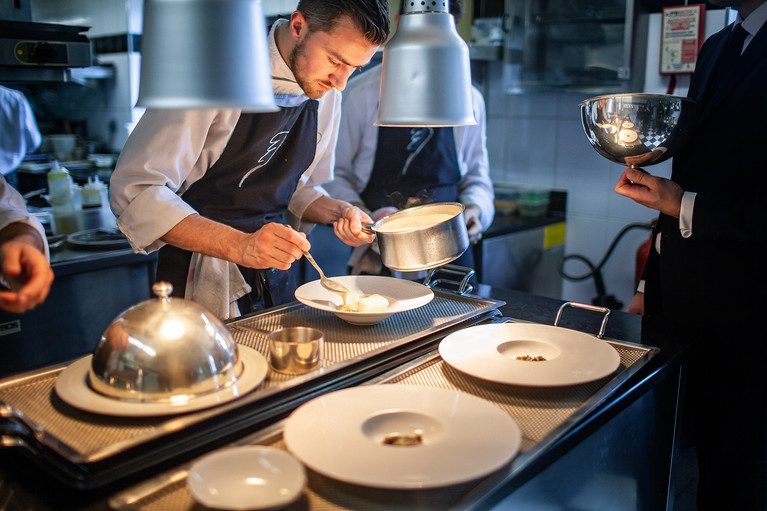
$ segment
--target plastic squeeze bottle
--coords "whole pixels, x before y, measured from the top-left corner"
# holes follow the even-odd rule
[[[58,234],[68,234],[77,230],[77,221],[75,217],[76,207],[74,197],[74,191],[75,185],[67,169],[60,166],[59,161],[54,161],[52,166],[47,175],[48,189],[48,201],[51,205],[53,209],[54,231]]]
[[[106,205],[107,201],[107,187],[104,183],[100,181],[99,176],[89,177],[87,182],[82,189],[82,205],[83,209],[94,208],[100,208]]]

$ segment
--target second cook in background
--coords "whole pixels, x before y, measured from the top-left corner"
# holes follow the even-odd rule
[[[275,21],[268,35],[272,82],[279,111],[272,113],[249,113],[236,109],[147,110],[126,143],[110,182],[111,205],[120,226],[136,251],[159,251],[157,279],[171,281],[175,295],[199,302],[219,317],[228,318],[293,300],[296,280],[288,270],[310,245],[302,231],[314,224],[335,223],[334,230],[340,240],[352,247],[371,242],[373,237],[361,231],[361,222],[371,221],[365,213],[346,202],[329,197],[320,184],[331,179],[341,106],[341,92],[354,69],[366,65],[389,34],[388,6],[386,0],[301,0],[289,19]]]
[[[492,222],[494,214],[494,194],[489,172],[489,164],[486,143],[486,116],[484,100],[480,92],[472,86],[473,110],[477,125],[451,128],[414,127],[375,127],[378,114],[381,77],[380,64],[352,80],[343,95],[343,108],[340,134],[336,152],[335,180],[325,186],[332,196],[362,207],[378,218],[378,214],[425,202],[460,202],[466,206],[465,215],[470,242],[476,243]],[[379,255],[366,247],[360,247],[353,253],[349,263],[352,273],[389,274],[383,266]],[[463,3],[459,0],[451,0],[449,7],[457,25],[463,14]],[[468,250],[454,263],[469,267],[474,267],[472,251]]]

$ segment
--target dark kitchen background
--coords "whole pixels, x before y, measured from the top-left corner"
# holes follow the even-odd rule
[[[579,254],[596,263],[601,260],[620,231],[631,223],[650,223],[654,213],[613,192],[613,187],[623,169],[598,155],[586,140],[579,118],[579,102],[602,93],[627,92],[686,93],[687,76],[679,76],[673,88],[668,77],[658,74],[661,9],[673,2],[621,0],[561,0],[507,1],[467,0],[467,15],[458,29],[471,47],[473,81],[484,95],[488,114],[487,139],[492,177],[498,188],[500,217],[522,190],[538,189],[564,193],[567,198],[559,202],[567,228],[545,239],[546,248],[556,247],[559,260],[565,254]],[[142,0],[0,0],[0,20],[27,11],[30,21],[91,27],[84,33],[92,42],[94,66],[70,70],[66,81],[19,81],[0,68],[0,83],[25,91],[33,106],[43,135],[76,134],[78,143],[71,158],[79,160],[92,155],[117,155],[143,110],[134,107],[138,92]],[[635,291],[635,253],[649,233],[639,228],[624,235],[601,270],[607,293],[626,304]],[[584,303],[593,302],[596,293],[594,280],[573,281],[559,276],[555,264],[546,270],[556,285],[510,285],[511,275],[499,284]],[[263,0],[264,10],[270,19],[293,10],[296,0]],[[728,11],[706,5],[706,33],[711,33],[725,24]],[[570,276],[586,273],[589,268],[570,261],[564,268]],[[107,183],[112,162],[108,157],[100,165],[99,176]],[[651,168],[653,174],[670,175],[669,162]],[[392,0],[393,12],[399,1]],[[492,270],[503,274],[504,267]]]

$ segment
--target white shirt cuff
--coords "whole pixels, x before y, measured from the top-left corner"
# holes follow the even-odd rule
[[[692,226],[694,203],[696,195],[696,192],[691,192],[685,191],[683,194],[680,210],[679,225],[680,232],[683,238],[689,238],[692,234]]]
[[[645,285],[645,279],[644,281],[643,279],[639,281],[636,290],[636,292],[639,292],[644,293]]]

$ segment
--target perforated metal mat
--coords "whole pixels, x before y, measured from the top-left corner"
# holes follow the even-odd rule
[[[285,326],[309,326],[323,330],[325,339],[322,369],[305,375],[293,377],[270,371],[266,379],[255,391],[229,403],[197,412],[168,417],[132,418],[102,416],[82,411],[68,405],[57,397],[54,387],[58,374],[64,369],[63,365],[0,380],[0,446],[20,446],[34,453],[45,448],[49,459],[51,452],[76,465],[75,469],[106,459],[148,442],[202,423],[223,413],[234,413],[246,407],[251,416],[261,401],[290,393],[293,389],[310,386],[315,379],[321,378],[326,382],[350,367],[364,367],[367,360],[416,344],[432,334],[495,311],[503,302],[436,290],[434,300],[420,308],[396,314],[376,325],[360,326],[349,324],[330,313],[310,308],[297,302],[242,318],[228,324],[236,341],[268,356],[267,333]]]
[[[613,389],[651,359],[658,349],[613,341],[607,341],[617,349],[621,359],[620,367],[613,376],[586,384],[565,387],[535,388],[498,384],[477,379],[459,372],[445,363],[436,352],[371,381],[370,383],[420,385],[456,390],[475,395],[496,405],[508,413],[519,424],[523,437],[521,454],[508,466],[487,478],[498,478],[518,470],[534,456],[566,431],[569,425],[598,405]],[[486,479],[443,488],[424,490],[382,490],[358,486],[333,480],[307,469],[308,484],[299,500],[285,509],[322,511],[349,510],[391,511],[414,508],[423,509],[447,509],[462,499]],[[186,474],[191,462],[175,470],[165,473],[116,495],[109,502],[111,508],[123,511],[188,511],[205,509],[194,501],[186,486]],[[281,434],[284,421],[235,443],[239,445],[259,444],[286,450]]]

